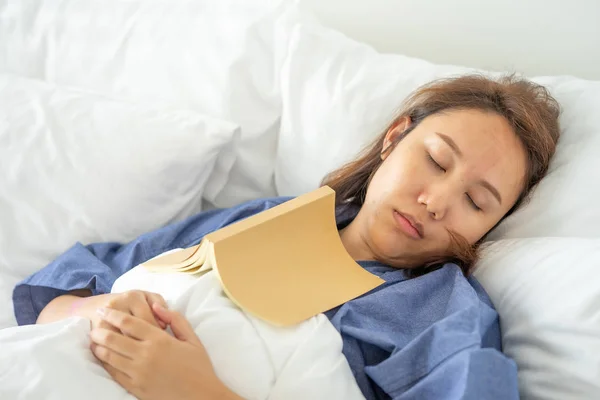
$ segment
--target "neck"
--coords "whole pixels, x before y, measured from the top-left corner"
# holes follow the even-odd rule
[[[357,229],[356,218],[346,227],[339,231],[341,241],[349,255],[356,261],[361,260],[365,261],[368,260],[375,260],[374,255],[366,243],[361,236]]]

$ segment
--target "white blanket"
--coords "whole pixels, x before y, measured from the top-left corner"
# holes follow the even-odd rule
[[[148,290],[162,294],[171,308],[184,314],[205,346],[218,376],[227,386],[246,399],[268,399],[303,400],[310,399],[364,399],[354,379],[346,359],[342,353],[342,339],[324,314],[319,315],[291,328],[276,328],[241,311],[226,297],[214,272],[210,272],[199,278],[178,274],[150,274],[140,267],[136,267],[118,279],[111,291],[118,292],[134,289]],[[63,400],[98,399],[126,399],[134,398],[115,382],[96,360],[89,349],[89,321],[81,318],[72,318],[51,324],[17,327],[0,330],[0,399],[59,399]]]

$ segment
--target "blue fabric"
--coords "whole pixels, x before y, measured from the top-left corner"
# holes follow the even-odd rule
[[[502,353],[498,316],[481,286],[473,278],[465,279],[457,265],[449,264],[418,278],[408,279],[404,271],[372,261],[360,261],[361,266],[387,282],[363,296],[325,313],[343,338],[343,350],[359,386],[367,399],[518,399],[516,364]],[[142,236],[128,244],[102,243],[85,246],[78,243],[46,267],[18,284],[13,291],[14,312],[19,325],[34,324],[40,312],[53,298],[77,289],[90,289],[93,294],[108,293],[116,279],[131,268],[167,250],[195,245],[208,233],[284,202],[290,198],[272,198],[250,202],[228,209],[208,211]],[[337,210],[338,228],[347,225],[356,215],[358,208],[346,207]]]

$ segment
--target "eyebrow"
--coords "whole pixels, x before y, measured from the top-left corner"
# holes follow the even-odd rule
[[[502,201],[501,196],[498,190],[486,180],[482,180],[478,182],[478,183],[492,193],[492,194],[497,200],[499,204],[502,204]]]
[[[443,133],[435,132],[452,150],[456,153],[459,158],[463,158],[463,154],[458,146],[453,140],[453,139]],[[485,180],[481,180],[477,183],[485,188],[497,199],[498,203],[502,204],[502,199],[500,194],[498,190],[491,184]]]
[[[449,147],[451,147],[454,152],[461,158],[463,157],[463,153],[462,152],[455,142],[448,136],[442,133],[436,132],[435,132],[441,139],[447,143]]]

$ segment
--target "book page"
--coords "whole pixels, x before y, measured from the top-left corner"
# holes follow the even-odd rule
[[[206,257],[207,244],[204,240],[198,245],[176,251],[170,252],[154,258],[141,264],[150,271],[159,272],[171,272],[191,270],[199,267],[204,261]]]

